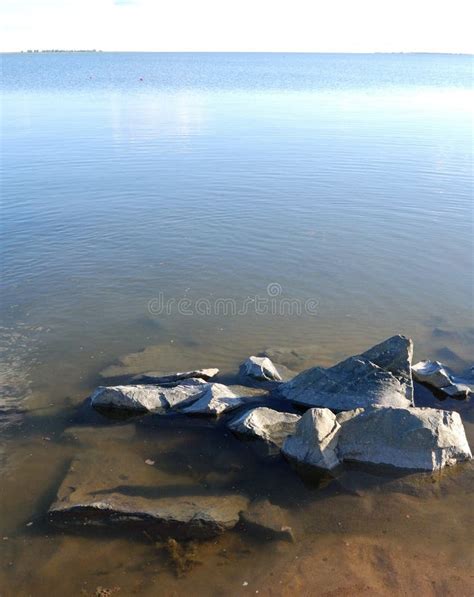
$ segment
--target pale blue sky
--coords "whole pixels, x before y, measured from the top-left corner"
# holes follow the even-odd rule
[[[384,51],[474,52],[472,28],[474,8],[473,0],[0,0],[0,51],[14,51],[32,48],[87,49],[145,51],[273,51],[362,52]]]

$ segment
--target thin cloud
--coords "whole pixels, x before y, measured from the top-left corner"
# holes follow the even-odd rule
[[[168,2],[153,0],[44,0],[0,0],[0,52],[50,48],[71,49],[97,48],[106,51],[271,51],[293,52],[455,52],[472,53],[474,48],[471,22],[472,0],[384,0],[332,0],[326,3],[310,0],[175,0]]]

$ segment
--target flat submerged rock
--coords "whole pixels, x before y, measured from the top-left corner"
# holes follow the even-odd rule
[[[131,378],[130,382],[140,384],[171,384],[178,383],[184,380],[191,379],[199,379],[207,381],[216,377],[219,373],[219,369],[215,368],[210,368],[208,369],[201,369],[183,372],[169,373],[164,374],[164,373],[154,371],[137,374]]]
[[[249,509],[241,514],[241,525],[248,531],[267,539],[280,539],[293,542],[295,539],[291,526],[289,525],[288,514],[283,508],[273,504],[267,499],[261,499],[251,503]]]
[[[135,352],[120,356],[112,363],[99,372],[100,377],[108,383],[118,383],[129,382],[132,377],[150,372],[162,376],[167,376],[176,371],[186,372],[206,370],[211,363],[213,367],[220,367],[223,361],[209,363],[205,350],[199,345],[189,345],[174,343],[164,343],[166,344],[151,345]]]
[[[192,479],[183,475],[172,475],[146,463],[136,455],[122,451],[118,454],[104,454],[99,450],[90,449],[83,452],[74,460],[58,491],[56,499],[49,509],[49,520],[53,525],[66,529],[93,527],[124,528],[148,531],[164,537],[170,536],[182,539],[203,539],[213,537],[233,528],[238,522],[240,513],[247,508],[249,500],[244,496],[236,493],[207,491],[200,486],[193,484]]]

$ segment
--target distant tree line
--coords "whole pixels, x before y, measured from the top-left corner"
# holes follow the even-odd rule
[[[29,49],[25,51],[22,51],[22,53],[55,53],[86,52],[101,52],[101,50],[92,49],[90,50],[75,50],[53,49],[41,50],[35,49]]]

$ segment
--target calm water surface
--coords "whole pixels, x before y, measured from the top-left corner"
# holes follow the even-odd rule
[[[466,496],[473,488],[471,470],[449,476],[429,491],[382,493],[378,483],[356,497],[331,486],[323,491],[302,484],[285,465],[263,472],[232,439],[209,440],[207,433],[183,429],[180,437],[197,442],[195,453],[188,456],[167,428],[159,435],[140,422],[127,450],[146,459],[153,454],[167,468],[198,471],[191,479],[197,486],[218,464],[212,459],[220,440],[247,472],[238,486],[253,496],[264,495],[292,510],[300,540],[293,546],[254,543],[236,533],[200,547],[203,563],[178,580],[157,548],[137,538],[53,535],[41,520],[77,447],[61,440],[62,429],[77,421],[76,409],[99,381],[99,372],[122,355],[147,348],[143,357],[131,358],[135,368],[172,370],[215,365],[230,373],[246,355],[271,347],[296,348],[301,357],[284,363],[296,370],[312,364],[329,364],[400,331],[414,338],[417,358],[437,358],[460,370],[471,362],[474,351],[473,301],[472,56],[427,55],[133,54],[25,54],[2,56],[2,295],[3,395],[0,399],[0,525],[2,560],[0,595],[93,594],[97,586],[120,587],[122,594],[244,594],[245,586],[264,594],[339,594],[330,591],[373,594],[470,594],[473,545],[466,532],[471,509]],[[467,433],[473,443],[472,411],[463,407]],[[104,444],[90,449],[116,450],[105,434]]]

